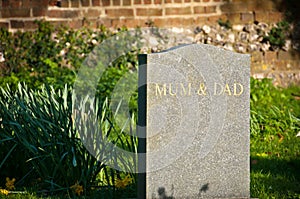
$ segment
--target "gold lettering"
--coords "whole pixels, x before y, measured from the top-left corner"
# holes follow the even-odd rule
[[[214,95],[221,95],[223,93],[223,89],[221,84],[217,83],[215,83],[214,90]],[[217,91],[220,90],[219,92]],[[219,90],[218,88],[219,86]]]
[[[176,90],[175,88],[175,93],[172,93],[172,85],[170,82],[169,87],[169,94],[172,96],[176,96],[177,92],[177,86],[175,86]]]
[[[231,93],[230,88],[228,84],[226,84],[224,90],[224,94],[227,93],[230,97],[231,95]]]
[[[199,90],[197,92],[198,95],[204,95],[205,97],[206,93],[206,89],[207,89],[204,83],[200,83],[199,88]]]
[[[166,84],[163,84],[163,86],[161,90],[159,84],[156,83],[155,86],[156,84],[156,96],[159,96],[157,95],[162,96],[162,95],[166,96]]]
[[[235,83],[234,86],[234,96],[239,96],[243,93],[244,89],[243,90],[243,85],[239,83]],[[239,93],[237,93],[237,89],[238,91],[237,86],[239,86]]]
[[[182,84],[184,83],[180,83],[181,89],[180,95],[184,96],[188,95],[189,97],[191,94],[191,83],[188,84],[188,89],[187,87],[188,91],[186,91],[186,89],[184,85]]]
[[[155,92],[156,96],[160,96],[161,97],[169,95],[172,96],[180,95],[181,96],[190,96],[193,94],[192,91],[192,83],[176,83],[172,84],[172,83],[165,84],[161,84],[155,83]],[[218,96],[223,95],[234,96],[238,96],[242,95],[244,91],[244,86],[240,83],[235,83],[232,85],[227,84],[223,84],[215,82],[214,85],[214,92],[213,90],[214,95]],[[206,83],[200,83],[197,91],[197,95],[202,96],[206,96],[207,94],[207,88],[205,84]]]

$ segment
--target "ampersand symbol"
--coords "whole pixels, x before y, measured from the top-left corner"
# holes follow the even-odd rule
[[[206,89],[207,89],[204,83],[201,83],[199,87],[199,90],[197,92],[198,95],[206,95]]]

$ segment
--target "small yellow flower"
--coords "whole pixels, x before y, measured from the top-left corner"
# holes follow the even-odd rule
[[[257,153],[256,155],[260,157],[266,157],[269,156],[265,153],[259,153],[261,154]]]
[[[7,190],[14,190],[15,187],[14,184],[16,180],[15,178],[12,178],[11,181],[9,177],[6,177],[6,182],[5,187],[6,185]]]
[[[132,177],[131,179],[130,175],[127,175],[123,180],[119,179],[116,180],[115,184],[116,188],[122,188],[122,189],[126,187],[127,186],[132,183]]]
[[[0,189],[0,194],[4,195],[8,195],[9,193],[9,191],[5,189]]]
[[[70,187],[76,194],[80,196],[83,192],[83,186],[79,185],[79,184],[77,181],[75,184]]]

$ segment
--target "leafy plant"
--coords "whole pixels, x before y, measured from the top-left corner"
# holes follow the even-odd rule
[[[231,29],[232,27],[232,25],[229,20],[223,21],[222,19],[218,19],[217,22],[220,26],[226,28],[227,29]]]
[[[8,87],[5,91],[2,87],[0,94],[0,144],[1,148],[0,155],[0,179],[4,179],[7,177],[13,177],[17,180],[15,184],[19,191],[23,187],[34,189],[37,193],[43,189],[45,193],[52,194],[67,193],[71,194],[82,193],[86,196],[98,191],[91,189],[100,186],[114,186],[115,181],[116,171],[108,169],[103,162],[109,157],[114,156],[118,159],[119,163],[127,167],[134,169],[133,162],[118,156],[106,143],[111,143],[124,149],[129,151],[136,152],[136,140],[129,136],[133,132],[126,132],[122,131],[123,127],[118,127],[114,121],[114,116],[110,110],[108,101],[101,103],[93,98],[86,98],[81,100],[74,104],[75,99],[67,86],[62,90],[55,92],[54,87],[44,87],[40,90],[36,91],[29,89],[24,85],[19,84],[18,89],[14,92]],[[89,107],[90,113],[94,113],[98,119],[91,117],[86,117],[85,113],[79,110],[85,107]],[[86,146],[89,142],[98,152],[96,157],[91,152]],[[82,191],[72,192],[72,188],[76,185],[82,187]],[[105,193],[114,195],[118,192],[112,190]],[[100,162],[97,157],[101,156]],[[132,122],[136,121],[133,117]],[[95,139],[99,142],[94,143]]]
[[[267,41],[271,44],[272,48],[276,49],[278,48],[282,48],[285,44],[286,39],[287,39],[290,28],[290,27],[289,23],[285,21],[280,21],[282,22],[278,22],[276,27],[273,27],[268,34],[269,35],[264,36],[264,41],[267,42]]]

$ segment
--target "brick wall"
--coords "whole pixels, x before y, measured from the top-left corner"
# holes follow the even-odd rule
[[[128,27],[145,26],[152,24],[161,27],[190,27],[194,28],[206,24],[215,24],[218,19],[228,20],[233,24],[244,24],[256,21],[270,23],[281,21],[283,18],[283,13],[278,11],[282,5],[282,0],[0,0],[0,27],[4,27],[10,29],[11,31],[36,29],[36,25],[33,21],[43,19],[59,25],[60,24],[68,25],[75,29],[84,26],[95,28],[102,24],[108,27],[120,27],[124,25]],[[269,77],[274,78],[277,83],[281,85],[287,85],[291,82],[296,82],[300,84],[300,59],[299,52],[270,51],[268,52],[256,52],[252,53],[252,61],[251,72],[253,76],[259,77]]]
[[[269,78],[273,79],[274,85],[287,86],[294,84],[300,85],[300,55],[299,51],[292,50],[286,51],[280,50],[278,51],[269,51],[263,52],[257,51],[251,53],[251,75],[257,78]]]
[[[218,19],[229,20],[233,23],[244,23],[251,22],[255,20],[267,22],[273,22],[280,21],[283,14],[277,11],[275,0],[0,0],[0,27],[7,27],[13,31],[17,29],[31,29],[35,28],[33,21],[37,19],[45,19],[57,24],[67,24],[74,28],[78,28],[82,26],[96,27],[103,24],[109,27],[119,27],[124,25],[128,27],[145,26],[150,22],[161,27],[169,27],[173,26],[182,27],[194,26],[207,23],[215,23]]]

